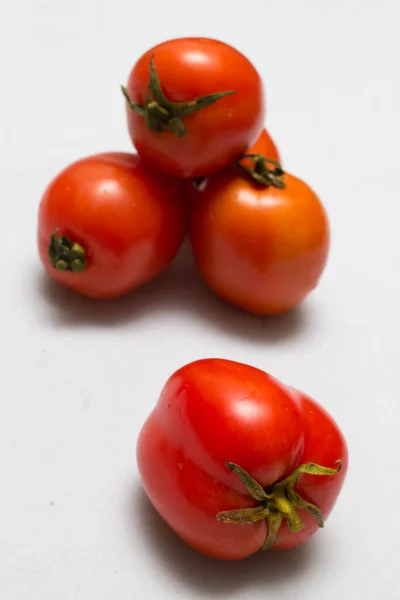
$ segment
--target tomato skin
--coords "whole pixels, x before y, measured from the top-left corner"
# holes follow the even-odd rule
[[[206,283],[222,298],[243,309],[258,315],[272,315],[287,311],[298,305],[317,285],[327,260],[330,240],[328,217],[319,199],[307,184],[291,175],[285,174],[286,189],[260,186],[237,169],[231,169],[212,177],[198,190],[192,185],[186,187],[186,193],[189,198],[190,210],[189,227],[192,246],[197,264]]]
[[[199,97],[218,92],[236,90],[235,94],[220,99],[212,105],[184,118],[187,135],[179,139],[169,131],[156,133],[149,130],[143,117],[137,114],[127,105],[128,128],[133,143],[143,160],[156,169],[174,176],[186,178],[204,176],[222,169],[231,164],[255,142],[262,129],[265,115],[263,85],[259,74],[250,62],[239,52],[223,42],[205,38],[182,38],[165,42],[147,51],[134,66],[129,77],[127,88],[130,98],[140,104],[145,104],[148,84],[150,59],[152,55],[163,92],[170,101],[177,102],[189,101]]]
[[[257,506],[235,474],[227,470],[225,460],[236,462],[265,487],[288,475],[302,462],[321,460],[321,464],[332,467],[339,458],[345,465],[335,477],[304,475],[297,485],[297,491],[303,493],[307,501],[317,503],[326,519],[331,511],[345,478],[348,458],[345,440],[333,419],[313,400],[279,382],[264,372],[250,366],[222,359],[203,359],[185,366],[172,375],[162,390],[158,403],[141,430],[137,446],[137,457],[140,474],[146,493],[156,509],[173,530],[192,547],[205,554],[220,559],[238,559],[251,555],[261,548],[267,536],[266,521],[243,525],[222,524],[215,519],[218,512]],[[299,510],[306,526],[297,533],[291,533],[283,523],[273,548],[288,548],[304,543],[319,527],[305,510]]]
[[[38,235],[39,255],[46,271],[52,278],[81,294],[94,298],[110,298],[119,296],[149,281],[164,269],[175,256],[185,235],[187,214],[182,193],[182,182],[154,172],[144,165],[137,155],[121,153],[104,153],[79,160],[66,168],[50,183],[45,192],[39,208]],[[83,272],[60,271],[54,268],[49,259],[48,252],[50,237],[58,229],[60,234],[80,243],[87,253],[87,266]]]
[[[308,396],[292,388],[291,392],[300,404],[303,420],[304,441],[305,441],[301,463],[314,462],[321,465],[334,466],[336,460],[343,460],[344,465],[341,471],[333,477],[305,475],[299,480],[296,488],[298,493],[306,500],[313,503],[319,507],[326,521],[333,508],[342,488],[348,467],[348,452],[346,443],[342,433],[335,422],[325,409]],[[299,514],[305,525],[303,529],[295,533],[289,531],[285,522],[281,526],[274,548],[279,549],[286,549],[296,547],[308,541],[319,529],[317,521],[306,511],[298,509]]]
[[[259,154],[263,156],[268,159],[276,161],[281,163],[281,157],[278,149],[273,139],[265,127],[261,133],[259,137],[253,146],[247,150],[246,154]],[[251,167],[252,165],[250,160],[245,159],[241,162],[247,166]]]

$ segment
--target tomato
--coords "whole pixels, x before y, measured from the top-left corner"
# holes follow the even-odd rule
[[[193,185],[187,185],[186,190],[190,200],[190,237],[196,261],[205,282],[221,297],[239,307],[255,314],[266,315],[281,313],[298,305],[316,286],[325,267],[329,249],[329,226],[326,213],[317,196],[306,183],[289,174],[284,174],[278,167],[268,168],[263,160],[255,160],[256,165],[250,175],[237,168],[227,170],[210,178],[196,189]]]
[[[285,549],[303,544],[321,527],[331,511],[342,487],[347,469],[348,457],[346,442],[337,425],[324,409],[308,396],[281,383],[263,371],[247,365],[220,359],[203,359],[185,366],[172,375],[162,390],[158,403],[141,430],[137,447],[137,457],[140,475],[147,495],[158,512],[176,533],[193,548],[207,555],[222,559],[240,559],[263,549]]]
[[[109,298],[119,296],[150,280],[168,265],[178,251],[186,231],[186,210],[180,181],[152,171],[144,165],[137,155],[118,153],[106,153],[82,159],[74,163],[61,172],[49,185],[40,204],[38,230],[38,241],[40,257],[47,273],[57,281],[84,295],[95,298]]]
[[[132,141],[142,158],[154,168],[172,175],[187,178],[205,176],[228,166],[244,153],[256,140],[262,129],[265,115],[263,84],[257,71],[245,56],[225,43],[207,38],[183,38],[165,42],[147,51],[133,67],[124,93],[127,99],[127,114],[129,131]]]
[[[280,155],[275,143],[266,129],[263,129],[259,137],[255,143],[246,153],[246,155],[261,155],[269,159],[280,163]],[[195,178],[191,183],[200,191],[205,188],[207,179],[208,178]],[[241,158],[240,163],[248,168],[252,168],[252,160],[249,158]]]
[[[252,155],[261,155],[271,160],[271,159],[280,163],[281,159],[279,152],[275,143],[268,131],[264,128],[259,137],[255,143],[246,153]],[[247,159],[243,159],[242,163],[250,167],[252,166],[251,161]]]

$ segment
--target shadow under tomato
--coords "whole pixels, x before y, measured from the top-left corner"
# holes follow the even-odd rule
[[[245,339],[262,342],[273,342],[292,337],[304,332],[311,324],[307,303],[285,314],[272,317],[260,317],[249,314],[226,303],[207,288],[196,269],[189,244],[186,242],[170,267],[154,280],[129,294],[114,300],[93,300],[83,297],[56,283],[38,269],[34,272],[36,292],[40,295],[39,304],[45,304],[44,309],[45,317],[60,327],[88,326],[93,325],[111,326],[147,317],[155,318],[159,315],[173,314],[190,316],[194,321],[201,321],[236,337],[241,336]]]
[[[139,484],[134,491],[133,500],[129,508],[129,518],[132,524],[132,536],[136,544],[140,542],[144,546],[143,551],[151,554],[156,564],[155,569],[167,570],[180,581],[203,596],[229,597],[240,589],[259,588],[267,598],[272,593],[276,594],[281,586],[285,586],[296,577],[309,575],[308,571],[313,568],[316,550],[315,545],[311,542],[296,549],[272,552],[259,552],[247,558],[236,561],[223,561],[204,556],[187,546],[168,526],[153,508]]]

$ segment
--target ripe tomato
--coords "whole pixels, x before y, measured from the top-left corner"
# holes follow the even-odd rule
[[[196,261],[200,271],[207,284],[220,296],[235,305],[255,314],[266,315],[281,313],[298,305],[318,283],[327,259],[329,247],[329,227],[326,213],[318,198],[305,182],[279,170],[265,168],[265,161],[256,159],[256,165],[252,173],[260,182],[238,169],[230,169],[211,177],[197,189],[192,185],[185,186],[190,200],[190,235]]]
[[[186,225],[186,212],[180,181],[154,172],[144,165],[138,156],[121,153],[107,153],[86,158],[74,163],[61,172],[49,185],[40,204],[38,230],[38,241],[40,257],[48,274],[59,282],[84,295],[95,298],[105,298],[116,297],[137,287],[151,279],[167,266],[177,252],[184,236]]]
[[[175,532],[192,547],[209,556],[224,559],[240,559],[262,549],[281,549],[294,547],[304,543],[321,527],[331,511],[342,487],[347,469],[348,455],[345,440],[337,425],[324,409],[303,393],[287,387],[266,373],[250,366],[222,359],[205,359],[187,365],[172,375],[162,390],[158,403],[143,427],[138,440],[137,453],[139,471],[146,493],[156,509]]]
[[[127,113],[130,136],[138,152],[145,161],[157,169],[172,175],[186,178],[204,176],[217,171],[231,164],[253,144],[262,129],[264,118],[264,98],[262,81],[254,66],[239,52],[223,42],[205,38],[183,38],[164,42],[145,53],[133,67],[124,93],[127,99]]]

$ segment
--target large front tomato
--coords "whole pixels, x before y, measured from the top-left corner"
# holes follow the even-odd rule
[[[238,559],[249,555],[262,548],[282,549],[297,546],[307,541],[318,529],[331,512],[344,481],[348,459],[346,443],[336,423],[315,401],[300,392],[285,386],[261,370],[239,363],[218,359],[205,359],[190,364],[177,371],[166,383],[157,405],[143,427],[138,440],[137,455],[140,474],[146,493],[156,509],[176,533],[191,546],[204,554],[223,559]]]
[[[49,185],[40,204],[38,228],[38,241],[41,260],[48,274],[59,282],[87,296],[95,298],[107,298],[119,296],[150,280],[169,264],[177,252],[184,236],[186,225],[186,210],[182,195],[181,182],[153,171],[144,165],[137,155],[118,153],[108,153],[85,158],[74,163],[61,172]]]
[[[165,42],[151,49],[143,55],[133,67],[125,92],[127,99],[127,113],[130,136],[138,152],[146,162],[161,171],[180,177],[199,177],[215,172],[231,164],[255,142],[262,129],[264,117],[264,105],[263,86],[258,72],[245,56],[225,43],[207,38],[183,38]],[[229,95],[220,95],[226,92],[235,92]],[[149,80],[151,92],[149,97]]]
[[[272,184],[262,185],[238,169],[230,169],[211,177],[197,188],[187,184],[187,193],[190,197],[190,235],[196,261],[204,280],[220,296],[233,304],[255,314],[266,315],[284,312],[298,305],[316,286],[324,269],[329,249],[329,227],[326,213],[317,196],[306,183],[289,174],[273,178],[283,189]],[[261,167],[258,175],[256,170],[255,176],[263,177]]]

